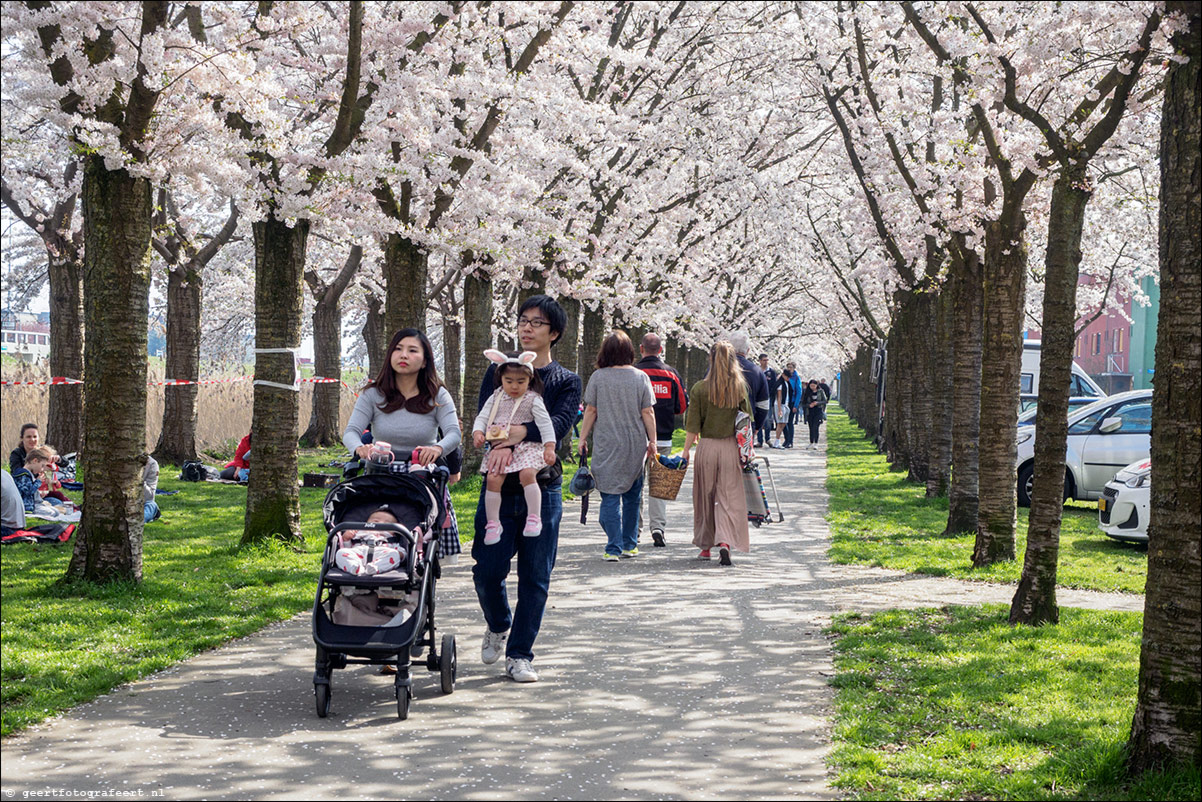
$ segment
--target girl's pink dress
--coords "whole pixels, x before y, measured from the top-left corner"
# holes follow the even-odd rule
[[[498,404],[493,424],[503,426],[513,413],[512,424],[528,424],[534,421],[533,408],[535,401],[541,402],[541,396],[532,391],[528,391],[519,399],[515,400],[499,389],[493,403]],[[505,473],[514,473],[526,469],[540,470],[547,465],[543,459],[543,444],[524,440],[515,446],[513,458]],[[514,414],[514,403],[521,404]],[[482,473],[487,468],[482,467]]]

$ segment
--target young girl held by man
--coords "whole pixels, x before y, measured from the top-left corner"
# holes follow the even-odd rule
[[[553,465],[556,461],[554,431],[551,419],[541,396],[542,384],[532,366],[537,354],[529,351],[518,354],[507,354],[490,348],[483,353],[498,366],[495,371],[496,390],[481,409],[473,425],[473,443],[477,449],[487,444],[493,449],[510,448],[515,452],[506,473],[518,472],[525,497],[528,514],[523,531],[523,536],[532,537],[541,534],[542,524],[540,513],[542,506],[541,490],[537,482],[537,473],[545,466]],[[488,474],[486,478],[485,506],[486,522],[484,545],[493,545],[499,542],[502,530],[500,519],[501,491],[505,474]],[[545,439],[541,446],[532,442],[508,443],[511,426],[535,422]]]

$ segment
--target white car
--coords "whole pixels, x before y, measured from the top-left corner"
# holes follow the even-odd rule
[[[1116,394],[1073,411],[1069,414],[1066,458],[1065,499],[1098,500],[1102,495],[1103,489],[1117,471],[1132,463],[1147,459],[1150,455],[1152,391],[1148,389]],[[1017,436],[1018,501],[1021,506],[1029,506],[1033,485],[1035,425],[1019,427]]]
[[[1131,464],[1119,471],[1111,481],[1107,483],[1098,502],[1100,528],[1110,537],[1119,540],[1146,544],[1148,540],[1147,528],[1149,519],[1151,460],[1145,459]]]

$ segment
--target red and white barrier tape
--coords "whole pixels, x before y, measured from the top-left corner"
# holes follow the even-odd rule
[[[83,384],[82,380],[60,377],[53,377],[47,381],[10,381],[6,380],[0,381],[0,385],[5,386],[30,386]]]

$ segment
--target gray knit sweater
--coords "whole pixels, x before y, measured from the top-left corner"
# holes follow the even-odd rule
[[[439,389],[434,410],[424,414],[413,413],[402,408],[390,413],[381,413],[380,406],[383,402],[383,395],[374,387],[365,390],[360,394],[343,435],[343,443],[352,454],[362,443],[361,434],[370,423],[374,440],[389,442],[397,459],[404,459],[418,446],[439,445],[445,455],[458,447],[461,440],[461,431],[453,401],[445,387]],[[439,429],[444,436],[438,440]]]

